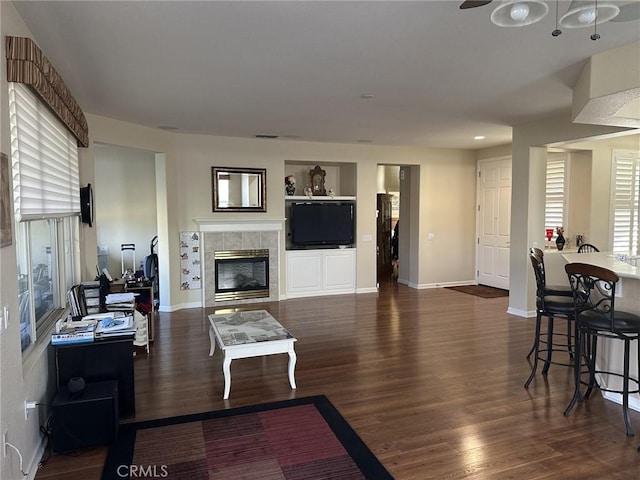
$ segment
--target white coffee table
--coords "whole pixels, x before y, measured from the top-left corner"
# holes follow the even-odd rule
[[[210,326],[209,333],[211,342],[209,356],[213,356],[216,342],[224,353],[223,370],[225,382],[223,399],[228,399],[230,391],[231,379],[230,364],[233,359],[245,358],[283,353],[289,353],[288,375],[291,388],[296,389],[294,371],[297,358],[294,349],[295,338],[272,316],[265,310],[250,311],[208,315]]]

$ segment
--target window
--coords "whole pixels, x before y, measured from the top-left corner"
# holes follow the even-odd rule
[[[18,271],[19,316],[20,320],[22,352],[26,351],[38,338],[39,331],[58,319],[66,304],[66,292],[79,277],[79,176],[77,142],[73,136],[27,86],[19,83],[9,83],[9,96],[11,139],[11,150],[16,228],[16,244]]]
[[[614,252],[625,254],[637,255],[639,243],[639,209],[640,173],[640,152],[613,150],[612,196],[611,200],[612,210],[611,218],[612,224],[610,229],[612,233],[611,244]]]
[[[560,226],[566,226],[565,216],[566,186],[566,154],[549,154],[547,159],[546,178],[545,215],[545,229],[553,229],[554,233],[556,228]]]

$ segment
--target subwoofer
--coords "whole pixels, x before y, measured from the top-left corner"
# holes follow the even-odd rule
[[[118,404],[118,390],[116,381],[106,381],[102,382],[86,383],[82,391],[73,393],[66,387],[62,387],[56,395],[52,403],[51,429],[53,448],[55,452],[66,452],[96,445],[106,445],[111,443],[116,439],[119,425]]]

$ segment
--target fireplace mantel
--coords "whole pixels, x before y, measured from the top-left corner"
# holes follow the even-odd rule
[[[236,232],[269,231],[282,231],[285,219],[223,219],[201,218],[195,218],[194,221],[198,226],[198,230],[202,232]]]

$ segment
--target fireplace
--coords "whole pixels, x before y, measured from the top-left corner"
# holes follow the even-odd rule
[[[215,301],[237,300],[269,297],[269,249],[253,249],[251,250],[222,250],[214,252],[215,292],[214,297]]]

